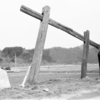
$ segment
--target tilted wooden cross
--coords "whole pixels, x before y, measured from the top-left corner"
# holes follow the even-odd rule
[[[42,13],[42,14],[39,13],[30,9],[30,8],[23,6],[22,5],[20,10],[25,13],[42,21],[41,22],[41,23],[38,36],[35,48],[35,52],[34,52],[32,64],[28,71],[27,72],[27,73],[23,82],[22,86],[24,86],[28,84],[30,84],[30,85],[36,82],[37,81],[37,77],[39,72],[42,56],[45,40],[48,26],[48,24],[53,26],[67,33],[80,40],[84,42],[83,54],[82,59],[82,65],[81,74],[81,78],[84,78],[86,76],[87,66],[87,61],[89,49],[89,43],[92,47],[93,46],[98,49],[100,48],[100,45],[96,43],[89,39],[89,31],[87,31],[83,34],[85,35],[83,36],[77,32],[70,28],[64,25],[60,24],[60,23],[53,20],[49,18],[50,11],[50,7],[46,6],[43,8]],[[100,71],[100,68],[99,69]]]

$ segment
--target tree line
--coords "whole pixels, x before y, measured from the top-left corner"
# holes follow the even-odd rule
[[[55,64],[53,63],[58,64],[77,64],[81,62],[82,56],[82,47],[81,49],[79,45],[78,47],[70,48],[66,48],[56,47],[48,49],[45,49],[43,52],[42,60],[42,64]],[[15,55],[17,59],[17,63],[31,63],[33,58],[34,53],[34,49],[27,50],[27,49],[20,47],[8,47],[4,48],[1,52],[0,50],[0,63],[6,62],[10,63],[14,63],[15,61]],[[98,59],[97,56],[98,50],[94,48],[90,48],[89,53],[88,63],[98,63]]]

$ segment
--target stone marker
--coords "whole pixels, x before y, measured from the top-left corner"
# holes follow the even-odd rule
[[[0,68],[0,89],[9,88],[11,87],[8,77],[7,72],[4,70]]]

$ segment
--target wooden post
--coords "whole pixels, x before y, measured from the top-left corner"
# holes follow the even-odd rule
[[[36,81],[40,68],[41,62],[44,46],[45,40],[46,39],[46,35],[48,27],[48,23],[50,11],[50,7],[46,6],[45,7],[44,6],[42,10],[43,18],[43,19],[40,25],[40,27],[37,40],[34,53],[33,58],[32,64],[29,70],[30,70],[28,75],[27,76],[26,80],[24,84],[25,85],[29,84],[30,85],[36,83],[37,79]]]
[[[89,51],[89,31],[85,31],[87,32],[84,32],[84,40],[85,38],[83,49],[82,61],[81,70],[81,78],[85,78],[87,75],[87,63]]]
[[[100,74],[100,47],[98,53],[98,57],[99,67],[99,76]]]

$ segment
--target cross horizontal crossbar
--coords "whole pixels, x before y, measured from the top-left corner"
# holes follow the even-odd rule
[[[52,19],[49,18],[49,22],[48,22],[50,25],[62,30],[75,37],[82,41],[85,41],[84,37],[77,32],[72,29],[61,24],[57,22]],[[44,19],[43,18],[43,15],[29,8],[22,5],[20,9],[21,11],[27,14],[40,20]],[[96,43],[91,40],[89,40],[89,44],[92,46],[93,46],[98,49],[99,49],[100,45]]]

